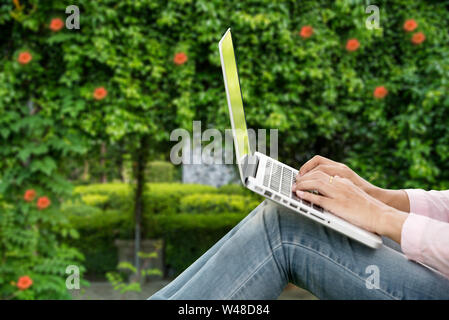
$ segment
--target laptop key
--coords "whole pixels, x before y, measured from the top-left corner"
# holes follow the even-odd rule
[[[282,174],[281,189],[281,193],[287,196],[289,196],[291,193],[291,181],[292,171],[285,167],[283,167]]]
[[[324,210],[321,206],[314,204],[313,203],[313,208],[321,212],[325,211]]]
[[[274,164],[273,165],[271,178],[270,187],[271,189],[277,192],[279,192],[279,189],[281,180],[281,176],[282,168],[280,165]]]
[[[266,164],[266,166],[264,176],[263,185],[267,187],[269,186],[269,179],[271,174],[272,162],[268,160]]]
[[[305,205],[309,206],[313,206],[312,205],[309,201],[302,199],[302,201]]]

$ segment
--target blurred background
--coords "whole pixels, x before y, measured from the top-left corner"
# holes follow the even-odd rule
[[[230,127],[217,43],[228,27],[232,29],[248,126],[255,129],[279,129],[278,148],[279,160],[297,168],[316,153],[347,164],[367,180],[384,188],[449,189],[449,68],[448,1],[366,1],[352,0],[322,1],[128,0],[76,1],[0,0],[0,299],[109,299],[146,298],[185,269],[252,210],[262,199],[244,190],[236,178],[234,166],[177,166],[170,162],[170,133],[178,127],[191,131],[193,120],[201,121],[202,129],[215,128],[223,132]],[[306,299],[314,297],[289,285],[281,298]],[[374,28],[373,11],[365,12],[370,3],[378,6],[378,28]]]

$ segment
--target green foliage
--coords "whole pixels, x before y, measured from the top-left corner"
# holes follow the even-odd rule
[[[152,228],[148,227],[145,229],[151,231],[145,235],[148,237],[163,237],[165,244],[165,262],[168,268],[173,270],[177,274],[183,271],[237,224],[241,220],[250,212],[246,213],[233,213],[213,215],[209,214],[183,214],[166,216],[162,215],[148,217],[145,222]]]
[[[119,238],[128,239],[133,238],[133,226],[131,213],[115,210],[104,210],[94,207],[77,203],[64,205],[63,212],[68,219],[71,225],[77,229],[80,235],[78,239],[71,239],[66,242],[77,248],[82,252],[85,257],[86,274],[91,277],[100,278],[107,272],[114,270],[116,269],[118,256],[114,241]]]
[[[449,186],[447,111],[449,100],[445,94],[449,76],[447,20],[446,3],[436,1],[379,0],[381,30],[367,30],[366,25],[365,1],[270,1],[242,2],[198,0],[194,2],[141,0],[104,2],[81,0],[77,2],[82,12],[82,29],[52,32],[46,27],[53,16],[62,14],[66,2],[32,0],[19,12],[10,1],[0,6],[1,36],[4,40],[0,87],[1,135],[5,138],[33,119],[32,126],[53,128],[49,133],[67,140],[52,139],[51,146],[61,151],[80,146],[77,128],[90,135],[113,141],[127,141],[126,149],[141,135],[151,135],[154,150],[167,152],[171,146],[168,140],[170,131],[178,126],[190,129],[192,120],[202,120],[204,127],[228,128],[229,123],[216,43],[228,26],[232,26],[249,128],[279,128],[279,154],[282,160],[296,167],[317,153],[345,162],[375,183],[385,187],[418,186],[428,188]],[[37,148],[32,140],[24,139],[14,144],[23,159],[29,154],[45,153],[33,166],[34,170],[50,171],[58,162],[46,157],[45,146]],[[410,40],[412,34],[403,31],[404,20],[414,18],[427,39],[420,45],[413,45]],[[19,65],[16,60],[18,52],[27,49],[34,57],[28,65]],[[95,101],[92,96],[93,89],[101,85],[109,91],[105,100]],[[390,91],[386,99],[373,99],[373,89],[382,84]],[[344,49],[348,38],[358,38],[361,47],[353,53]],[[40,111],[36,115],[24,117],[26,101],[31,100]],[[307,40],[297,34],[303,25],[312,25],[315,33]],[[172,59],[177,52],[184,52],[189,60],[177,66]]]
[[[0,258],[2,262],[0,266],[0,299],[70,299],[70,294],[66,287],[66,268],[70,265],[78,266],[82,275],[86,269],[80,263],[85,259],[78,250],[61,243],[63,239],[71,239],[78,238],[79,234],[55,208],[45,209],[38,212],[34,203],[18,203],[15,207],[3,202],[0,206]],[[18,290],[18,279],[23,276],[28,276],[32,281],[32,285],[24,290]]]
[[[169,162],[165,161],[152,161],[147,164],[146,173],[146,182],[175,182],[176,172],[174,165]]]
[[[215,214],[231,212],[235,212],[242,213],[249,212],[257,206],[261,202],[241,195],[212,194],[206,194],[194,194],[182,198],[180,202],[180,212],[189,213],[206,213]]]
[[[181,184],[149,184],[144,196],[144,200],[145,214],[172,214],[179,213],[180,209],[179,207],[181,199],[189,195],[194,194],[215,192],[218,190],[211,186],[191,184]]]
[[[259,197],[247,194],[244,188],[238,185],[215,188],[210,186],[181,184],[151,183],[148,187],[144,200],[147,205],[143,217],[143,238],[163,238],[166,243],[166,253],[165,257],[166,265],[178,272],[182,270],[230,229],[256,206],[260,201]],[[74,192],[81,197],[77,200],[72,200],[64,203],[63,208],[64,215],[69,219],[70,225],[77,229],[80,235],[78,239],[70,240],[70,244],[78,248],[86,258],[85,265],[89,276],[98,277],[115,270],[118,262],[117,249],[114,244],[114,239],[133,239],[133,221],[132,212],[127,205],[121,206],[120,201],[127,204],[132,196],[129,185],[114,183],[83,186],[77,186]],[[94,200],[99,195],[108,197],[106,201],[94,201],[88,206],[82,199]],[[183,237],[191,238],[188,244],[184,241]]]
[[[115,271],[106,273],[106,277],[116,291],[119,291],[122,295],[128,292],[141,292],[141,287],[140,282],[145,276],[156,275],[160,276],[162,273],[160,269],[154,268],[144,268],[140,270],[136,269],[133,264],[123,261],[118,264],[117,268],[119,272]],[[139,252],[139,257],[147,259],[152,259],[157,258],[157,251],[148,253]],[[130,277],[130,280],[125,279]]]
[[[101,206],[105,204],[109,199],[109,197],[105,195],[93,194],[89,194],[82,197],[82,201],[86,204],[90,206]]]
[[[130,185],[122,183],[110,183],[108,184],[93,184],[81,186],[74,187],[74,194],[81,197],[82,200],[86,199],[93,199],[89,197],[97,197],[97,201],[103,199],[95,204],[91,204],[103,209],[107,209],[120,210],[123,212],[129,212],[133,207],[132,190]],[[99,195],[102,198],[98,198]]]
[[[11,0],[0,4],[0,154],[0,260],[0,297],[37,298],[50,297],[55,298],[68,297],[63,290],[63,275],[52,267],[81,261],[76,251],[58,242],[60,238],[76,237],[77,232],[66,224],[59,208],[59,199],[67,199],[71,193],[65,174],[68,161],[95,153],[102,140],[115,145],[117,161],[106,161],[105,166],[114,168],[123,152],[135,155],[145,140],[152,153],[169,153],[169,133],[176,127],[191,129],[192,120],[202,120],[203,127],[229,128],[229,121],[221,73],[217,42],[228,27],[232,26],[248,126],[254,128],[279,128],[279,154],[282,161],[296,167],[317,153],[346,163],[370,181],[382,187],[449,188],[449,142],[448,111],[449,55],[447,25],[447,3],[438,1],[381,0],[375,3],[381,10],[381,30],[368,30],[365,26],[367,1],[317,1],[265,0],[237,2],[218,0],[178,1],[140,0],[77,1],[81,11],[81,30],[50,31],[48,27],[51,18],[63,16],[67,2],[60,0],[29,0],[17,6]],[[178,219],[181,199],[194,193],[217,193],[220,189],[192,186],[178,190],[162,184],[155,188],[151,184],[145,194],[147,211],[144,218]],[[73,209],[79,214],[120,210],[120,220],[132,210],[133,201],[129,187],[115,186],[84,199],[94,206]],[[23,193],[32,188],[51,199],[52,205],[46,210],[37,210],[34,203],[23,203]],[[419,45],[411,44],[412,33],[403,31],[403,22],[410,17],[418,22],[418,30],[426,35],[426,41]],[[17,293],[11,283],[25,273],[36,280],[29,289]],[[344,49],[348,38],[358,38],[361,47],[352,53]],[[373,89],[382,84],[390,93],[383,99],[373,99]],[[101,100],[94,100],[93,90],[101,85],[107,89],[109,95]],[[297,32],[305,25],[313,26],[314,34],[308,39],[301,38]],[[181,65],[174,64],[173,56],[183,51],[189,60]],[[33,56],[28,65],[17,62],[20,53],[25,51]],[[105,176],[118,177],[103,168],[97,168]]]
[[[186,206],[181,208],[182,204],[189,200],[185,200],[186,197],[204,194],[216,194],[217,196],[204,202],[219,201],[222,205],[222,209],[225,201],[235,199],[234,206],[229,207],[237,210],[223,210],[226,212],[245,212],[248,207],[244,207],[244,202],[250,207],[255,203],[250,201],[257,200],[260,202],[261,198],[239,185],[227,185],[217,188],[211,186],[194,184],[166,183],[148,183],[144,194],[145,214],[172,214],[189,211],[198,213],[203,212],[203,208],[190,207]],[[74,194],[81,197],[81,203],[77,201],[77,206],[86,204],[103,209],[121,210],[123,212],[131,212],[133,203],[132,190],[129,185],[122,183],[111,183],[107,184],[93,184],[74,187]]]

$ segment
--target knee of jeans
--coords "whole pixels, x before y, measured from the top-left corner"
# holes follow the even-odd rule
[[[323,227],[310,219],[288,208],[273,202],[269,200],[265,200],[263,213],[265,222],[269,225],[273,226],[272,230],[283,234],[283,238],[293,240],[297,240],[305,235],[316,237],[320,236],[322,234],[319,230]]]
[[[278,220],[280,217],[292,214],[292,210],[291,210],[280,205],[274,202],[269,200],[265,200],[263,204],[264,204],[264,211],[263,209],[264,215],[265,215],[267,220]]]
[[[271,232],[279,231],[279,222],[283,215],[291,214],[290,210],[279,205],[269,200],[265,200],[262,209],[260,213],[264,219],[258,219],[261,223],[263,228],[269,228]]]

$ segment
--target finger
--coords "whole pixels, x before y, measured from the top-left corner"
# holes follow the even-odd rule
[[[295,187],[294,185],[293,191],[299,190],[298,185],[301,182],[311,180],[318,180],[324,183],[328,183],[330,180],[330,176],[323,172],[319,171],[315,171],[313,172],[309,172],[302,176],[297,179],[296,182]],[[320,190],[312,189],[318,191]]]
[[[334,162],[333,161],[324,157],[317,155],[315,156],[304,164],[299,170],[298,175],[301,176],[308,172],[317,166],[321,164],[331,164]]]
[[[297,181],[296,187],[295,189],[297,193],[300,192],[307,190],[318,190],[319,193],[325,196],[330,198],[334,198],[335,194],[335,187],[331,184],[327,182],[323,182],[322,180],[310,179],[311,180],[306,180],[298,182]]]
[[[353,186],[354,184],[350,179],[336,175],[335,174],[333,181],[335,184],[337,186],[341,188],[346,188],[349,186]]]
[[[329,211],[331,206],[330,205],[333,200],[329,198],[319,195],[314,194],[307,192],[297,191],[297,196],[301,198],[302,199],[306,200],[320,206]]]
[[[299,177],[297,177],[296,181],[301,181],[305,180],[314,179],[326,181],[329,180],[330,176],[324,172],[322,171],[316,170],[312,170]]]
[[[320,164],[309,171],[309,174],[315,172],[322,172],[330,176],[334,176],[338,175],[343,176],[343,169],[339,166],[338,166],[331,164]]]

